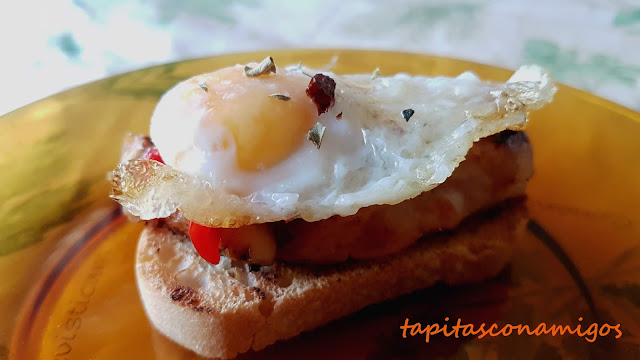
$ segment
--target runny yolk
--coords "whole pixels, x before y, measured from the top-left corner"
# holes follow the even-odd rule
[[[313,125],[317,116],[316,107],[304,92],[310,79],[302,74],[281,72],[262,75],[257,77],[246,77],[242,65],[216,71],[205,79],[199,79],[201,85],[206,86],[207,105],[208,113],[202,125],[202,130],[207,131],[206,127],[215,127],[224,126],[232,137],[236,150],[237,167],[243,170],[254,171],[272,166],[285,159],[296,150],[306,138],[306,134]],[[229,139],[223,139],[209,151],[215,151],[229,146]],[[288,101],[269,96],[275,94],[280,94],[289,97]]]

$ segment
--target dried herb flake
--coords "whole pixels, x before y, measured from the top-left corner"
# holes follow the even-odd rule
[[[287,95],[283,94],[272,94],[268,96],[272,97],[278,99],[278,100],[287,101],[291,100],[291,97]]]
[[[210,91],[209,90],[206,84],[206,83],[203,82],[198,84],[200,88],[204,90],[206,92]]]
[[[266,57],[259,65],[253,68],[249,66],[245,66],[244,70],[246,76],[250,77],[254,77],[270,73],[276,73],[276,66],[271,56]]]
[[[318,149],[320,149],[322,141],[326,128],[327,127],[322,124],[318,122],[310,129],[310,130],[307,135],[307,139],[311,141]]]
[[[371,80],[374,80],[379,77],[380,73],[380,70],[378,66],[372,73],[371,78]]]
[[[410,109],[406,109],[401,112],[402,116],[405,120],[407,122],[408,122],[410,118],[414,115],[415,111],[413,109],[409,108]]]

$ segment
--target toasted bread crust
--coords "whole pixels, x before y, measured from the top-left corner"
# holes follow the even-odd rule
[[[136,260],[136,274],[143,305],[153,325],[169,338],[203,356],[215,358],[231,358],[250,349],[259,350],[277,341],[289,338],[376,303],[431,286],[437,282],[455,284],[478,281],[496,275],[509,261],[513,244],[523,230],[526,217],[523,207],[519,204],[465,222],[458,230],[428,237],[400,253],[371,261],[351,262],[330,266],[303,266],[280,263],[251,272],[246,265],[236,265],[224,257],[219,265],[210,265],[197,255],[187,237],[172,232],[168,229],[151,226],[146,227],[140,238]]]

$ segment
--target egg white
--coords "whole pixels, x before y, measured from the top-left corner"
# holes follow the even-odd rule
[[[395,204],[430,190],[446,180],[462,160],[475,141],[506,129],[521,129],[526,125],[528,111],[536,109],[551,101],[556,89],[548,74],[538,67],[523,67],[506,83],[483,82],[471,73],[464,73],[455,78],[415,76],[404,74],[373,79],[368,74],[340,75],[328,73],[337,82],[335,105],[317,118],[326,128],[320,150],[308,140],[287,158],[274,166],[257,171],[241,171],[234,164],[233,146],[226,151],[208,152],[225,128],[201,128],[201,120],[209,111],[204,98],[185,101],[183,95],[199,83],[192,81],[183,82],[167,92],[160,101],[152,118],[150,134],[168,166],[135,162],[123,165],[119,169],[123,191],[120,200],[128,210],[144,219],[165,217],[179,208],[187,219],[211,226],[240,226],[246,224],[301,218],[307,221],[318,221],[334,215],[347,216],[356,213],[360,208],[376,204]],[[413,115],[407,122],[401,114],[404,109],[414,109]],[[299,68],[293,67],[282,71],[301,76]]]

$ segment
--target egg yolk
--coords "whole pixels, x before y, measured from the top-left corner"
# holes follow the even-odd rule
[[[245,76],[243,65],[218,70],[205,78],[195,79],[199,82],[196,91],[205,92],[207,113],[201,124],[201,131],[212,131],[221,125],[227,129],[234,142],[238,169],[254,171],[270,167],[285,159],[296,150],[306,138],[306,134],[313,125],[317,116],[315,104],[304,94],[310,78],[298,73],[279,72],[253,77]],[[215,151],[229,148],[229,139],[222,139],[209,151]],[[271,96],[275,94],[283,95],[291,99],[285,100]]]

